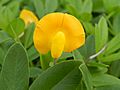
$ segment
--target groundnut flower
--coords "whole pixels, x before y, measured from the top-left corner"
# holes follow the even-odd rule
[[[53,58],[59,58],[61,56],[62,52],[70,52],[78,48],[84,44],[85,42],[85,35],[84,30],[79,20],[78,20],[73,16],[68,14],[60,13],[51,13],[45,16],[39,21],[38,22],[35,29],[33,38],[34,44],[36,48],[39,52],[39,53],[44,54],[45,54],[49,51],[51,51],[51,54]]]
[[[20,18],[23,19],[24,23],[25,21],[25,26],[26,26],[33,22],[36,24],[38,22],[38,18],[34,15],[34,13],[28,10],[24,9],[23,9],[20,14]]]

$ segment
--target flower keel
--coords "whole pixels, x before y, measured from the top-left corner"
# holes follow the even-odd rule
[[[65,43],[65,36],[63,32],[60,31],[56,33],[52,40],[51,51],[52,57],[57,58],[59,58],[61,55],[64,49]]]

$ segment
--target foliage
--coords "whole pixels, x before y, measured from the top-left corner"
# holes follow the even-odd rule
[[[58,90],[120,90],[120,78],[119,80],[120,74],[120,36],[120,0],[0,0],[0,90]],[[85,30],[86,34],[86,40],[85,45],[70,53],[63,53],[61,57],[55,62],[49,53],[46,55],[39,55],[34,46],[33,41],[33,34],[35,26],[33,22],[29,26],[25,27],[24,21],[19,18],[19,14],[22,9],[26,9],[30,10],[36,14],[39,19],[45,15],[52,12],[59,12],[68,13],[73,15],[80,20]],[[44,69],[41,68],[42,64],[40,62],[40,57],[47,63]]]

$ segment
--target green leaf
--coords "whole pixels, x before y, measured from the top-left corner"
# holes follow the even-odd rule
[[[0,31],[0,44],[6,41],[11,39],[4,31]]]
[[[0,5],[2,5],[10,1],[11,0],[0,0]]]
[[[65,0],[65,5],[66,3],[65,7],[69,13],[70,13],[75,16],[84,21],[90,21],[92,16],[91,14],[92,10],[92,0],[83,0],[85,1],[81,0]]]
[[[80,10],[82,7],[82,0],[64,0],[64,3],[74,7],[76,9]]]
[[[28,52],[27,50],[28,56],[30,61],[34,60],[39,57],[39,54],[35,48],[33,44],[28,50]]]
[[[85,45],[83,46],[78,49],[80,52],[83,57],[84,55],[85,60],[88,60],[91,55],[95,54],[95,39],[93,35],[89,35],[86,40]]]
[[[108,12],[112,11],[116,8],[120,7],[120,1],[118,0],[103,0],[103,3],[105,8]]]
[[[97,26],[96,24],[95,31],[95,43],[96,53],[100,51],[106,44],[108,40],[108,28],[106,20],[104,17],[101,17],[100,21],[99,22]]]
[[[74,54],[70,53],[63,52],[59,59],[64,59],[72,57],[73,55]]]
[[[4,60],[2,69],[0,79],[0,90],[26,90],[28,89],[29,81],[29,70],[28,65],[29,67],[27,55],[25,50],[21,44],[17,43],[14,43],[16,44],[12,45],[8,51],[8,52]]]
[[[118,53],[114,53],[101,58],[101,61],[104,62],[109,62],[114,61],[120,59],[120,52],[116,52]]]
[[[92,77],[86,65],[84,64],[86,63],[84,63],[80,65],[79,68],[82,74],[82,77],[87,89],[88,90],[93,90],[93,86]]]
[[[10,47],[14,42],[11,38],[10,40],[8,40],[6,41],[1,43],[0,46],[0,64],[2,64],[4,60],[5,55],[6,55],[8,50]]]
[[[24,30],[25,25],[22,19],[18,18],[16,19],[10,23],[6,29],[6,31],[11,37],[15,38],[19,38],[19,35],[22,34],[22,33]]]
[[[100,13],[106,11],[104,9],[103,0],[92,0],[93,2],[93,11],[95,12],[99,12]]]
[[[5,30],[10,22],[15,19],[15,15],[10,8],[6,7],[1,7],[0,10],[0,17],[3,17],[1,18],[0,19],[0,29],[1,29]]]
[[[0,64],[4,63],[3,62],[4,56],[5,56],[5,52],[3,48],[1,46],[0,49]]]
[[[66,4],[69,6],[73,7],[78,14],[87,13],[91,13],[92,11],[92,0],[83,0],[85,1],[79,0],[65,0]]]
[[[73,53],[73,56],[74,60],[78,60],[83,61],[83,57],[82,56],[78,50],[75,50],[71,53]]]
[[[112,62],[112,63],[109,69],[110,74],[114,75],[112,76],[120,77],[120,60],[119,60]]]
[[[110,40],[108,44],[107,43],[107,48],[104,53],[106,55],[110,54],[118,50],[119,48],[120,50],[120,33],[118,34],[113,38],[112,38],[111,42]]]
[[[102,63],[100,63],[93,61],[91,62],[90,62],[86,65],[93,67],[104,68],[108,68],[106,67],[110,66]]]
[[[1,74],[2,65],[0,63],[0,72]]]
[[[95,87],[97,87],[109,85],[120,85],[120,79],[117,78],[111,75],[105,74],[97,74],[93,76],[93,82]]]
[[[53,87],[52,90],[77,90],[78,86],[80,83],[81,78],[81,74],[78,68],[77,67],[71,71],[66,77]]]
[[[42,0],[33,0],[33,5],[34,3],[35,10],[39,18],[40,18],[45,14],[44,7]]]
[[[88,66],[88,68],[90,72],[92,75],[97,74],[103,74],[108,72],[108,65],[106,65],[102,63],[95,62],[91,62],[87,64]]]
[[[31,67],[30,70],[30,76],[31,78],[35,78],[39,76],[43,71],[39,68],[35,67]]]
[[[95,52],[95,39],[93,35],[89,35],[87,38],[85,45],[87,49],[87,58],[89,58],[89,56],[93,55]]]
[[[88,13],[85,12],[85,13],[80,14],[80,20],[86,21],[89,22],[91,20],[92,16],[92,14]]]
[[[18,14],[19,16],[20,7],[20,3],[17,1],[12,1],[6,6],[11,9],[11,10],[17,18]]]
[[[16,42],[12,39],[9,40],[4,42],[0,44],[0,46],[6,53],[8,50],[11,46],[12,45]]]
[[[113,29],[112,30],[115,36],[116,35],[119,33],[120,33],[120,29],[119,31],[120,25],[119,26],[120,20],[120,13],[119,13],[113,17]]]
[[[48,13],[53,12],[57,9],[58,5],[58,0],[51,0],[53,1],[49,0],[46,0],[45,3],[45,13]]]
[[[75,16],[79,16],[78,15],[76,8],[72,5],[67,4],[65,8],[66,8],[69,13]],[[76,0],[74,0],[74,1],[75,1]]]
[[[92,17],[91,13],[92,11],[92,0],[84,0],[83,4],[82,2],[81,10],[78,10],[79,13],[80,11],[80,18],[85,21],[90,21]]]
[[[25,48],[28,48],[32,45],[33,41],[33,35],[35,26],[33,22],[32,24],[29,25],[25,31],[24,36],[24,44]]]
[[[16,18],[17,15],[18,17],[19,7],[19,3],[17,1],[13,1],[8,3],[7,4],[7,5],[0,6],[0,17],[3,17],[1,18],[0,19],[0,28],[4,30],[10,22]],[[6,1],[7,0],[5,0],[5,1]]]
[[[52,89],[54,90],[58,90],[59,87],[60,89],[61,90],[75,90],[77,85],[78,83],[79,85],[80,80],[80,76],[81,76],[79,71],[80,70],[76,69],[81,63],[80,61],[68,61],[64,62],[57,64],[54,66],[48,69],[41,74],[40,75],[33,83],[30,87],[30,90],[40,90],[38,89],[44,90],[48,90]]]
[[[67,11],[73,15],[77,16],[81,13],[77,11],[80,10],[81,10],[82,6],[82,0],[64,0],[65,8],[66,10],[67,8]]]
[[[84,0],[83,5],[82,3],[82,8],[80,12],[83,13],[91,13],[92,11],[92,0]]]
[[[120,85],[106,85],[108,86],[103,86],[95,88],[95,90],[120,90]]]
[[[86,22],[82,22],[84,26],[85,30],[87,34],[94,34],[95,29],[94,31],[94,25],[93,27],[92,23]]]

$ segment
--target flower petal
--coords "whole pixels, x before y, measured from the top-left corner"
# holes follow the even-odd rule
[[[20,18],[24,20],[26,26],[31,23],[33,22],[36,23],[38,22],[38,18],[34,15],[34,13],[28,10],[24,10],[26,9],[22,10],[20,14]]]
[[[63,18],[64,14],[62,13],[51,13],[47,15],[42,18],[39,22],[40,23],[38,23],[42,30],[46,33],[48,34],[46,35],[50,35],[57,32],[58,31],[57,28],[61,27],[63,20]]]
[[[78,48],[84,44],[85,42],[85,35],[84,30],[79,20],[77,20],[74,16],[62,13],[52,13],[50,14],[49,14],[43,17],[37,24],[34,35],[34,42],[35,46],[39,52],[44,54],[48,52],[50,50],[51,50],[52,56],[55,58],[59,57],[61,54],[63,50],[63,45],[64,47],[64,51],[66,52],[70,52]],[[61,34],[60,35],[57,33],[62,32],[64,34],[65,38],[65,41],[63,38]]]
[[[53,37],[57,32],[58,30],[56,29],[62,25],[63,14],[64,15],[63,13],[52,13],[50,14],[49,14],[45,16],[39,21],[38,21],[34,34],[34,43],[36,47],[39,52],[44,54],[48,52],[51,48],[52,39]]]
[[[34,32],[33,39],[35,47],[35,48],[40,52],[38,53],[45,54],[50,50],[48,42],[49,42],[47,36],[46,38],[44,32],[42,32],[42,30],[40,28],[36,27]]]
[[[65,31],[66,35],[66,40],[65,47],[64,51],[66,52],[70,52],[78,48],[84,44],[85,40],[85,35],[84,30],[79,20],[77,20],[74,16],[66,14],[65,14],[63,23],[62,27],[65,28],[63,29],[67,31]]]
[[[51,51],[51,53],[53,58],[59,58],[61,55],[64,49],[65,41],[65,36],[63,32],[59,31],[59,33],[58,31],[52,40]]]

